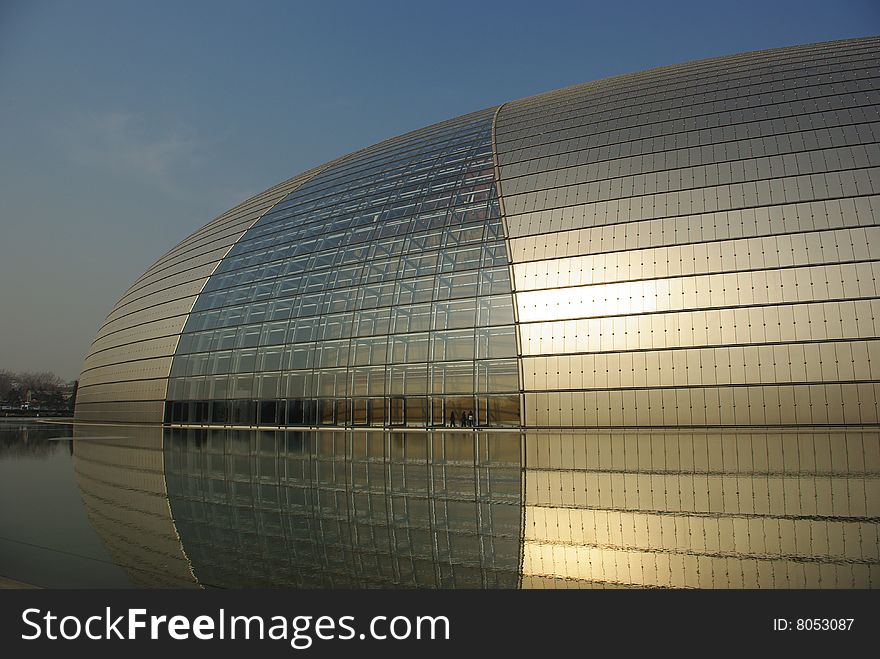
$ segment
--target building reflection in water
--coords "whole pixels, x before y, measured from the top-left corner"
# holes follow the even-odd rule
[[[77,481],[88,517],[115,562],[127,572],[133,584],[142,587],[175,588],[193,587],[197,584],[173,522],[166,489],[163,447],[163,429],[158,426],[91,426],[76,424],[74,428],[74,462]]]
[[[400,587],[513,588],[519,584],[521,521],[520,440],[518,434],[484,433],[290,432],[286,431],[170,430],[165,443],[166,476],[173,518],[197,577],[204,583],[229,587]]]
[[[142,586],[453,588],[579,587],[830,588],[880,586],[880,431],[859,429],[758,431],[482,432],[279,431],[77,426],[74,449],[78,479],[89,516],[116,561]]]
[[[643,586],[723,588],[839,588],[880,586],[878,527],[880,519],[880,436],[877,431],[748,431],[719,433],[636,431],[577,434],[530,434],[524,442],[524,500],[525,504],[523,586],[561,586],[559,579]]]

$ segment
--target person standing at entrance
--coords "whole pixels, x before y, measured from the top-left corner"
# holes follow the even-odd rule
[[[454,410],[450,413],[449,424],[452,427],[456,427],[456,415]]]

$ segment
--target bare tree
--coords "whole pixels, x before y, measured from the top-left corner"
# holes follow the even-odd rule
[[[10,394],[13,388],[14,375],[10,372],[5,370],[0,370],[0,401],[6,401]]]
[[[46,371],[17,373],[2,369],[0,373],[0,403],[17,407],[24,403],[28,403],[40,409],[49,410],[62,410],[68,407],[68,400],[75,391],[75,383],[68,383],[63,380],[53,373]]]

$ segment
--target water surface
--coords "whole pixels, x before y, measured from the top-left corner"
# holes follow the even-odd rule
[[[67,425],[4,421],[0,428],[0,576],[49,587],[484,588],[559,587],[842,588],[878,586],[880,574],[880,430],[867,428],[526,432],[480,432],[296,431]]]
[[[39,423],[29,419],[0,419],[0,546],[0,576],[42,587],[65,588],[94,587],[129,587],[131,582],[124,568],[114,563],[88,518],[75,476],[72,435],[74,429],[69,425]]]

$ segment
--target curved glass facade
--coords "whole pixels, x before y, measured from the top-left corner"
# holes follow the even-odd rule
[[[168,422],[252,423],[255,417],[260,425],[445,425],[470,412],[478,425],[519,425],[519,388],[509,268],[494,181],[491,139],[493,110],[487,110],[381,145],[324,170],[264,214],[239,240],[208,281],[189,316],[175,354],[168,391]]]
[[[880,423],[880,119],[880,39],[870,38],[723,57],[608,79],[508,103],[402,136],[337,160],[269,191],[206,227],[158,262],[119,302],[93,345],[80,383],[77,418],[208,425],[444,427],[473,411],[475,425],[485,427],[809,426]]]

